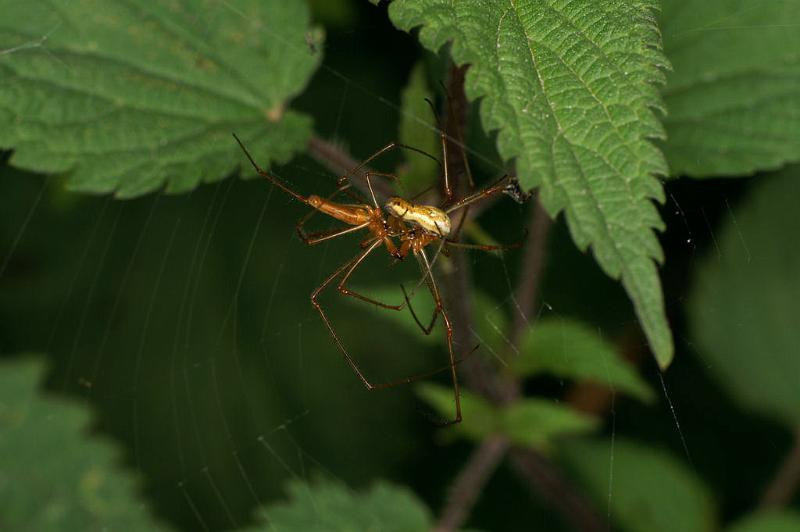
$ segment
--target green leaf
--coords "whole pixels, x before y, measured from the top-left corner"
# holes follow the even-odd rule
[[[504,433],[512,443],[531,447],[543,450],[551,450],[554,446],[554,440],[564,436],[586,434],[595,430],[599,425],[599,419],[580,412],[564,404],[560,404],[547,399],[526,398],[511,405],[504,409],[502,419]]]
[[[295,480],[288,484],[289,502],[270,505],[258,516],[265,524],[253,530],[274,530],[282,532],[350,532],[374,530],[389,532],[396,531],[400,532],[427,531],[432,528],[432,519],[429,511],[418,498],[406,489],[379,482],[363,493],[356,493],[340,484],[321,480],[311,484]]]
[[[454,426],[453,430],[465,437],[477,441],[501,431],[502,424],[499,418],[499,409],[477,394],[463,390],[461,392],[462,422]],[[452,419],[454,408],[454,397],[452,388],[427,382],[423,382],[414,388],[421,398],[429,404],[446,419]]]
[[[715,529],[715,513],[711,496],[708,490],[702,483],[684,464],[668,453],[631,441],[618,438],[611,441],[580,441],[564,442],[560,447],[564,460],[584,485],[600,507],[608,507],[611,516],[621,529],[628,532],[709,532]]]
[[[800,513],[793,511],[772,511],[752,514],[738,521],[733,525],[727,528],[727,532],[795,532],[800,529]]]
[[[307,10],[303,2],[240,0],[228,2],[194,0],[177,3],[164,0],[142,3],[108,0],[73,1],[63,0],[23,2],[0,0],[0,84],[0,147],[16,149],[11,163],[31,171],[69,173],[68,186],[74,190],[96,193],[114,192],[119,198],[137,196],[166,186],[168,192],[187,192],[202,182],[218,181],[233,171],[244,160],[230,133],[237,132],[265,168],[271,162],[284,162],[305,145],[312,129],[308,117],[286,110],[288,100],[302,90],[320,60],[320,53],[311,53],[306,38],[320,39],[319,33],[309,32]]]
[[[663,189],[656,175],[667,174],[664,158],[650,140],[665,134],[652,109],[664,107],[654,84],[663,82],[662,68],[668,63],[660,50],[660,38],[654,18],[655,0],[588,0],[553,3],[540,0],[520,0],[511,4],[441,0],[397,0],[390,5],[390,15],[395,25],[407,31],[420,25],[419,40],[434,52],[450,40],[453,59],[457,64],[471,64],[464,89],[471,100],[482,98],[481,117],[485,131],[498,131],[498,151],[505,160],[514,158],[521,183],[527,188],[540,186],[541,201],[552,217],[564,210],[573,239],[580,250],[591,246],[599,265],[608,275],[622,280],[661,368],[668,366],[674,353],[655,262],[664,259],[653,229],[663,229],[663,224],[652,200],[663,201]]]
[[[665,51],[674,67],[663,93],[669,112],[665,120],[667,140],[663,147],[673,175],[687,174],[695,177],[745,175],[760,169],[776,168],[788,162],[800,160],[800,11],[795,2],[761,2],[756,5],[750,0],[664,0],[661,18]]]
[[[420,61],[412,68],[408,83],[401,95],[401,105],[402,109],[399,136],[400,142],[414,147],[436,156],[440,151],[437,134],[431,122],[435,120],[432,110],[425,99],[432,100],[432,94],[428,88],[424,61]],[[439,166],[436,161],[417,153],[404,151],[406,163],[398,174],[399,184],[409,197],[417,194],[436,182],[439,176]]]
[[[690,330],[705,366],[743,407],[794,427],[800,424],[800,395],[798,391],[800,328],[796,325],[800,311],[800,247],[796,243],[796,235],[800,234],[800,219],[797,215],[797,200],[800,196],[800,168],[794,167],[779,174],[763,177],[762,182],[733,214],[728,217],[718,236],[719,252],[708,256],[699,266],[689,302]]]
[[[91,417],[85,407],[65,400],[40,394],[37,389],[44,373],[44,365],[40,359],[25,356],[0,363],[0,479],[0,513],[4,529],[48,531],[105,529],[114,530],[155,530],[164,528],[151,517],[142,503],[137,500],[137,483],[132,475],[119,467],[120,456],[114,445],[100,438],[87,436]]]
[[[552,318],[539,320],[534,327],[529,328],[522,339],[519,356],[512,361],[511,368],[514,373],[520,376],[529,376],[541,373],[548,373],[564,378],[573,378],[579,380],[588,380],[631,395],[645,402],[651,402],[655,396],[651,388],[616,351],[612,345],[605,341],[598,333],[582,323],[568,319]]]
[[[512,444],[532,447],[543,450],[552,449],[555,439],[565,436],[583,434],[593,431],[598,426],[598,420],[566,406],[555,403],[551,400],[527,398],[506,406],[500,407],[491,404],[482,397],[467,391],[462,391],[461,398],[463,421],[452,429],[461,435],[475,441],[480,441],[491,435],[503,434]],[[424,383],[417,387],[418,394],[443,416],[452,416],[453,408],[453,393],[451,388],[429,383]]]

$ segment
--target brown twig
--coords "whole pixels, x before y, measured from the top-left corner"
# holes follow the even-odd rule
[[[545,502],[558,511],[566,523],[575,531],[588,532],[601,532],[607,529],[604,520],[583,495],[568,481],[554,464],[539,454],[528,449],[514,448],[510,454],[512,465],[519,475],[524,478],[533,495],[538,499]]]
[[[465,467],[461,470],[453,482],[444,511],[440,517],[436,532],[444,532],[458,529],[467,520],[469,511],[474,505],[477,500],[481,490],[504,457],[508,449],[508,442],[503,436],[494,436],[484,440],[473,452]]]
[[[790,503],[795,493],[800,485],[800,426],[795,430],[795,438],[793,446],[787,455],[770,483],[764,493],[759,504],[759,508],[764,509],[769,509],[782,507]]]

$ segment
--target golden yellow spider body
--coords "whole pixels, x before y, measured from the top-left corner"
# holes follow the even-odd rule
[[[450,233],[451,229],[451,222],[449,216],[444,210],[431,206],[414,204],[402,198],[396,197],[390,197],[384,205],[385,210],[392,215],[397,217],[407,222],[417,225],[425,231],[443,238],[447,237]]]

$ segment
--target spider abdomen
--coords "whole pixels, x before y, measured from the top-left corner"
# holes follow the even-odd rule
[[[385,209],[391,214],[405,221],[418,226],[425,231],[436,235],[443,238],[449,236],[451,229],[451,224],[450,219],[447,213],[441,209],[432,206],[424,205],[418,205],[398,197],[392,197],[385,203]]]

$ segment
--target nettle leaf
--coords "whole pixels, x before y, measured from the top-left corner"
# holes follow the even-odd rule
[[[795,2],[763,2],[756,5],[750,0],[664,0],[661,19],[665,51],[674,68],[663,94],[669,112],[665,120],[667,139],[663,146],[673,174],[698,177],[742,175],[800,160],[800,10]]]
[[[86,408],[70,401],[41,394],[37,390],[44,373],[44,364],[41,359],[27,356],[5,361],[0,365],[0,490],[0,513],[4,529],[48,531],[104,529],[115,530],[152,530],[167,529],[152,517],[137,496],[138,487],[133,475],[121,469],[118,449],[109,441],[96,437],[89,437],[90,414]]]
[[[590,433],[597,428],[599,422],[596,418],[577,411],[566,405],[555,403],[551,400],[528,398],[503,406],[495,406],[477,394],[462,390],[461,395],[463,421],[452,429],[461,435],[475,441],[480,441],[492,435],[502,434],[513,444],[545,450],[551,450],[556,439],[564,436]],[[443,416],[451,417],[453,410],[453,395],[452,388],[429,383],[424,383],[417,387],[418,394]]]
[[[668,62],[660,50],[660,37],[654,17],[656,0],[597,0],[567,1],[521,0],[511,3],[438,0],[395,0],[388,11],[395,25],[407,31],[422,25],[418,39],[432,51],[452,41],[451,55],[457,64],[471,64],[464,87],[471,101],[482,97],[481,116],[485,131],[498,131],[498,151],[504,159],[516,158],[517,174],[525,188],[539,187],[543,205],[552,216],[564,211],[574,241],[581,250],[591,246],[601,268],[612,277],[622,279],[660,366],[667,367],[674,353],[655,261],[664,260],[654,229],[663,230],[662,221],[652,200],[663,201],[663,188],[657,176],[667,174],[664,157],[649,139],[663,138],[664,132],[652,109],[664,109],[655,84],[664,82],[662,70]]]
[[[241,163],[241,154],[230,133],[237,132],[262,164],[287,161],[295,152],[304,148],[311,132],[310,118],[286,109],[288,100],[301,91],[319,62],[320,54],[310,50],[306,38],[319,40],[321,34],[309,31],[308,12],[303,2],[244,0],[188,0],[178,3],[163,0],[141,3],[111,0],[75,2],[64,0],[22,2],[0,0],[0,146],[14,149],[13,165],[38,172],[69,172],[68,186],[74,190],[95,193],[114,193],[119,197],[137,196],[166,186],[168,192],[186,192],[201,183],[223,179]]]
[[[800,328],[796,325],[800,311],[800,247],[796,243],[796,235],[800,233],[800,219],[797,215],[797,200],[800,196],[800,168],[794,167],[776,175],[764,176],[760,185],[725,222],[718,236],[719,254],[710,255],[699,265],[689,303],[689,324],[698,352],[708,369],[742,406],[793,427],[800,425],[800,395],[798,391]]]
[[[738,521],[733,525],[726,529],[727,532],[795,532],[800,529],[800,513],[793,511],[769,511],[752,514]]]
[[[595,331],[584,324],[573,320],[557,318],[539,319],[535,326],[528,329],[521,342],[518,356],[510,363],[511,371],[520,376],[528,376],[545,373],[564,378],[572,378],[578,380],[588,380],[631,395],[645,402],[651,402],[655,397],[654,392],[649,386],[617,352],[614,347],[607,342]]]
[[[617,438],[612,441],[568,441],[560,443],[559,450],[564,461],[583,484],[600,507],[608,507],[612,518],[625,532],[710,532],[717,529],[714,505],[710,492],[689,468],[670,454],[636,442]]]
[[[357,493],[338,483],[320,480],[311,484],[295,480],[288,484],[289,501],[270,505],[257,517],[265,523],[253,530],[274,530],[284,532],[348,532],[372,530],[407,532],[430,530],[433,524],[430,512],[410,490],[385,483],[376,483],[367,492]]]

